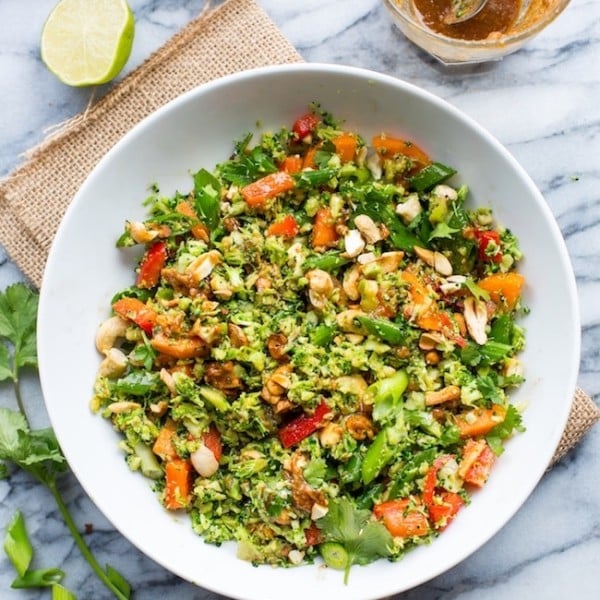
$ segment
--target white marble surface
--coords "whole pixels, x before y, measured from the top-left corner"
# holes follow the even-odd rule
[[[600,1],[575,0],[550,27],[516,54],[501,62],[458,71],[446,70],[405,40],[394,28],[380,0],[257,0],[306,60],[355,65],[370,68],[405,79],[445,98],[485,126],[507,146],[540,187],[565,237],[577,278],[583,325],[583,347],[579,384],[597,399],[600,392],[600,260]],[[596,428],[545,477],[516,516],[480,550],[447,573],[399,597],[395,600],[472,599],[498,600],[535,598],[592,600],[600,597],[600,426]],[[43,139],[45,130],[84,109],[92,91],[65,87],[46,71],[39,58],[40,28],[56,0],[1,0],[0,15],[0,177],[9,173],[21,160],[22,153]],[[22,473],[0,482],[0,523],[3,537],[5,523],[18,507],[24,512],[36,551],[37,566],[61,566],[67,572],[66,585],[77,592],[80,599],[104,599],[110,596],[94,577],[68,535],[49,494]],[[72,477],[63,481],[63,490],[79,526],[92,523],[94,532],[86,537],[101,563],[110,562],[127,576],[140,600],[169,598],[216,600],[217,596],[178,579],[141,554],[110,526]],[[200,11],[202,0],[130,0],[137,20],[135,45],[126,71],[130,70]],[[28,599],[49,598],[49,593],[21,592],[9,589],[13,571],[3,554],[0,558],[0,598]],[[35,377],[25,382],[28,408],[35,425],[46,425],[47,419]],[[0,289],[23,276],[0,247]],[[0,387],[0,406],[13,406],[13,397],[8,387]]]

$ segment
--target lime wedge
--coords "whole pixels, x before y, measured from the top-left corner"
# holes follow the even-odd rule
[[[135,23],[132,11],[125,0],[60,0],[49,16],[43,28],[41,39],[41,56],[48,69],[63,82],[72,86],[87,86],[105,83],[116,77],[128,60],[133,42]]]

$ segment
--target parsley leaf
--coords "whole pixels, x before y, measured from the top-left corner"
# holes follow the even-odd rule
[[[37,366],[36,343],[36,321],[38,301],[38,295],[22,283],[16,283],[0,294],[0,356],[0,380],[12,379],[15,383],[18,379],[18,369],[27,366]]]
[[[522,418],[521,414],[513,405],[509,405],[505,417],[503,421],[490,430],[486,436],[486,440],[494,453],[498,456],[504,451],[503,441],[512,435],[513,431],[524,432],[525,428],[522,424]]]
[[[317,521],[317,526],[323,532],[326,542],[335,542],[341,545],[347,553],[347,560],[344,566],[346,584],[352,564],[366,565],[380,557],[389,556],[392,543],[392,536],[382,524],[372,519],[371,511],[355,508],[347,498],[339,498],[331,501],[326,515]]]
[[[452,239],[453,234],[462,230],[450,227],[446,222],[439,222],[429,236],[428,240],[430,241],[435,238],[441,238]]]

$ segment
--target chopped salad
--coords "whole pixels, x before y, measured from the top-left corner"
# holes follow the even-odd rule
[[[421,147],[393,132],[382,132],[368,140],[314,105],[290,127],[260,135],[256,144],[249,133],[235,143],[231,157],[214,168],[193,173],[193,191],[164,197],[155,187],[146,201],[148,219],[127,222],[117,247],[143,246],[133,285],[115,294],[111,315],[99,328],[95,344],[102,355],[91,405],[120,432],[128,466],[151,479],[157,496],[167,511],[188,511],[192,528],[210,544],[237,541],[238,557],[255,563],[289,566],[313,561],[320,554],[329,566],[343,570],[384,557],[393,560],[440,535],[470,500],[472,492],[485,485],[506,439],[522,428],[520,411],[510,401],[509,392],[523,381],[523,368],[517,356],[524,346],[524,331],[518,322],[524,278],[516,269],[521,255],[515,235],[495,222],[490,208],[467,208],[468,187],[451,185],[455,169],[433,161]]]

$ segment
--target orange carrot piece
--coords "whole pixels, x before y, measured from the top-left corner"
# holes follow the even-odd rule
[[[336,150],[336,152],[340,157],[342,163],[346,163],[353,160],[356,152],[358,142],[355,133],[344,132],[332,140]]]
[[[166,480],[165,484],[164,499],[165,507],[170,510],[176,510],[184,508],[188,505],[191,491],[191,480],[192,468],[189,460],[179,459],[175,459],[166,463],[165,468],[165,476]]]
[[[177,359],[187,359],[199,357],[206,353],[206,343],[198,337],[180,338],[170,338],[160,333],[152,338],[150,342],[153,348],[158,352]]]
[[[497,273],[488,276],[478,282],[478,286],[488,292],[492,301],[498,304],[505,304],[508,310],[513,310],[520,298],[525,279],[520,273],[513,272],[507,273]]]
[[[131,297],[122,297],[113,304],[112,307],[115,313],[125,319],[131,320],[148,334],[151,334],[157,320],[157,314],[155,310],[149,307],[139,299]]]
[[[375,505],[373,511],[376,518],[382,519],[385,526],[394,537],[402,537],[423,536],[429,534],[429,525],[427,517],[424,513],[415,508],[409,508],[410,501],[407,499],[397,499]]]
[[[335,222],[332,216],[330,209],[325,207],[318,210],[315,216],[312,235],[312,244],[313,248],[330,246],[336,243],[339,237],[335,227]]]
[[[461,437],[466,438],[486,435],[492,429],[497,425],[504,421],[506,414],[506,408],[500,405],[494,405],[489,409],[476,408],[469,412],[456,417],[456,424],[460,431]]]
[[[182,201],[177,205],[176,210],[177,212],[194,220],[199,221],[198,215],[189,201]],[[198,222],[198,224],[193,225],[190,230],[194,239],[200,239],[208,243],[209,239],[209,232],[207,227],[202,223]]]
[[[316,166],[315,158],[317,152],[319,148],[318,146],[314,146],[309,148],[304,156],[302,166],[303,169],[310,168],[314,169]]]
[[[176,424],[172,419],[168,419],[165,424],[161,429],[158,436],[153,444],[152,451],[164,461],[169,461],[178,457],[173,442],[173,438],[176,431]]]
[[[277,171],[243,187],[241,191],[242,196],[249,206],[255,208],[263,206],[266,201],[290,190],[294,188],[295,184],[294,180],[289,174],[284,171]]]
[[[423,166],[429,165],[432,162],[428,154],[415,144],[410,141],[398,138],[391,137],[383,134],[374,137],[372,141],[372,145],[381,157],[389,157],[397,154],[401,154],[413,160]]]
[[[289,155],[291,156],[286,156],[281,165],[281,170],[289,174],[293,174],[297,173],[301,171],[303,167],[303,159],[298,155]]]

